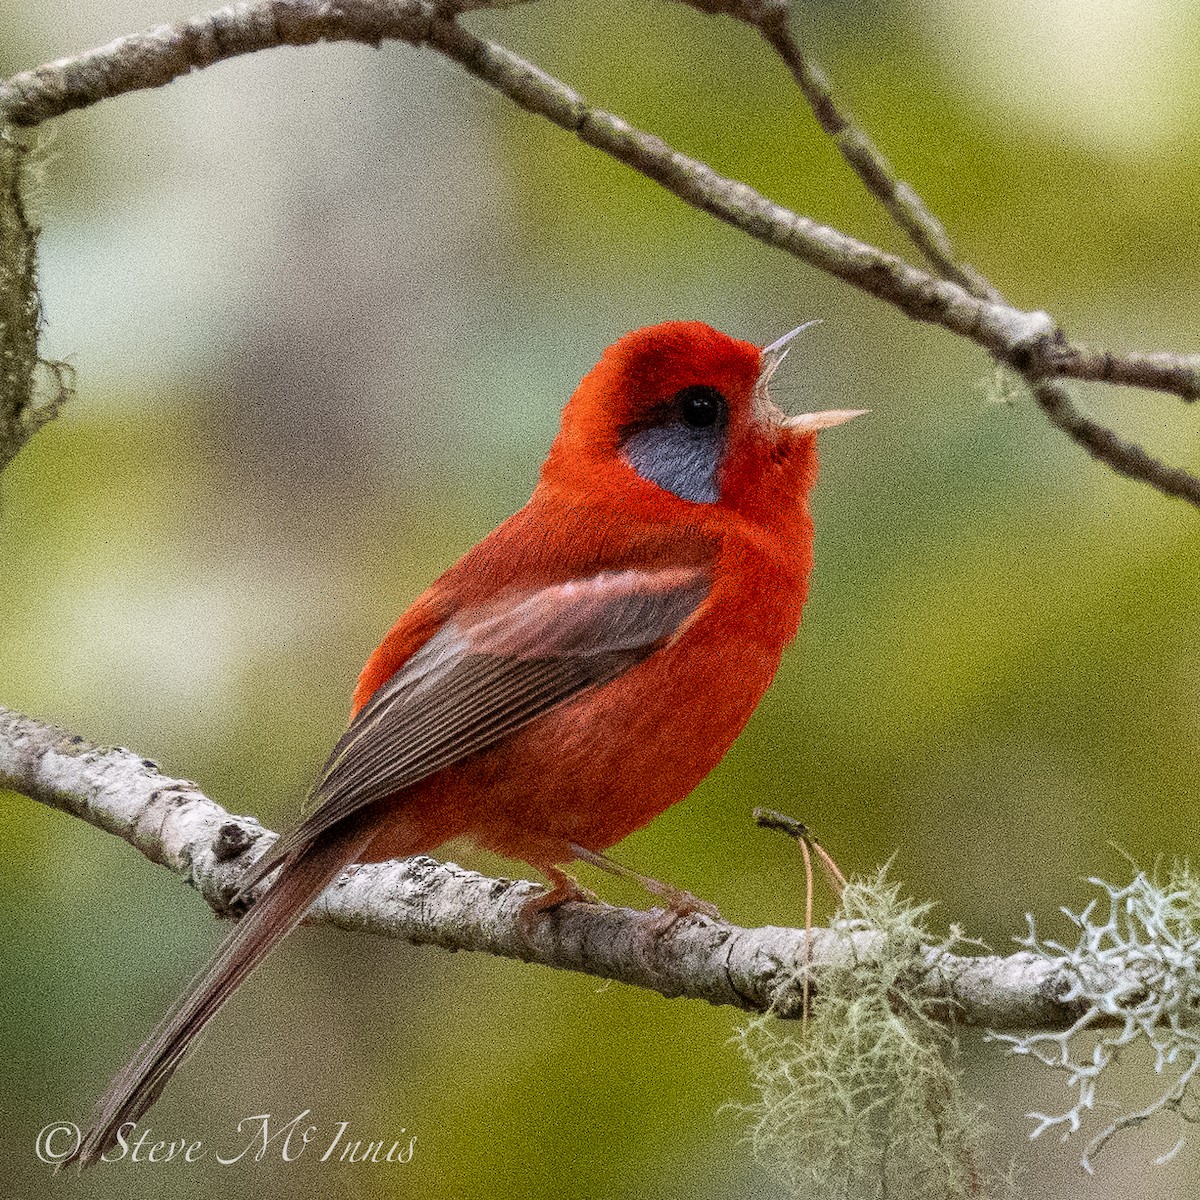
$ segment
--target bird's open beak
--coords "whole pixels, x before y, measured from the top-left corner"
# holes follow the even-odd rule
[[[771,400],[769,394],[769,383],[788,353],[792,340],[806,330],[820,323],[819,319],[806,322],[761,350],[760,369],[754,392],[755,410],[761,419],[777,426],[801,432],[814,432],[844,423],[870,411],[863,409],[837,409],[786,416]]]

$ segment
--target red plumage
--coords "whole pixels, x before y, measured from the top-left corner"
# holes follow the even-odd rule
[[[767,688],[800,621],[813,552],[807,496],[817,474],[815,431],[855,415],[843,412],[786,418],[770,401],[765,387],[788,339],[762,350],[695,322],[673,322],[632,332],[609,348],[573,394],[531,500],[439,578],[401,617],[366,664],[354,694],[352,719],[313,792],[309,813],[251,873],[250,884],[282,868],[212,962],[110,1087],[77,1157],[86,1164],[112,1144],[116,1128],[148,1108],[194,1038],[237,985],[296,923],[327,883],[348,863],[430,851],[457,835],[540,869],[555,887],[526,906],[527,919],[576,892],[559,866],[600,853],[688,794],[725,754]]]
[[[633,333],[612,346],[574,394],[531,500],[443,575],[400,619],[367,664],[355,694],[355,712],[450,615],[495,601],[503,593],[611,571],[703,566],[712,572],[713,587],[677,640],[607,685],[582,695],[489,750],[436,775],[405,795],[397,807],[430,814],[407,845],[385,821],[368,855],[383,858],[432,850],[449,837],[465,834],[487,848],[542,868],[571,860],[568,841],[602,852],[688,794],[719,761],[752,714],[798,627],[811,564],[812,530],[805,496],[816,475],[815,436],[761,427],[753,418],[753,394],[759,371],[759,347],[725,337],[700,323],[677,323]],[[720,503],[698,506],[639,478],[617,453],[618,431],[636,419],[640,406],[694,384],[712,385],[729,398],[731,437],[725,460]]]

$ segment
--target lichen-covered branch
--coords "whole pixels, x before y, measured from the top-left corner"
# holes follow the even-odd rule
[[[25,149],[0,125],[0,471],[5,467],[33,433],[55,415],[70,392],[71,374],[66,364],[43,362],[37,354],[42,311],[37,289],[36,230],[26,214],[23,191]],[[52,386],[39,396],[39,374],[48,375]]]
[[[37,338],[39,311],[35,281],[35,235],[26,217],[21,193],[22,151],[10,138],[0,134],[0,468],[8,462],[24,440],[25,415],[31,393],[37,356]]]
[[[742,1109],[751,1120],[750,1142],[757,1158],[784,1183],[787,1196],[836,1197],[840,1200],[1017,1200],[986,1154],[987,1129],[964,1087],[956,1054],[958,1039],[940,1016],[938,998],[927,993],[905,964],[929,953],[928,917],[933,905],[904,899],[900,887],[882,871],[873,879],[850,881],[842,891],[838,917],[850,926],[880,931],[888,953],[877,961],[832,963],[822,974],[819,1007],[799,1029],[758,1014],[743,1019],[735,1039],[746,1058],[757,1100]],[[767,820],[804,844],[810,833],[776,814]],[[950,951],[959,939],[953,930],[943,948]]]
[[[662,916],[602,905],[567,904],[543,920],[531,943],[524,940],[516,919],[522,903],[536,888],[529,882],[490,879],[452,864],[421,858],[355,867],[330,886],[310,918],[344,928],[457,950],[474,950],[597,976],[677,996],[791,1017],[800,1015],[807,956],[804,930],[778,927],[742,928],[696,916],[682,921],[664,936],[655,926]],[[0,708],[0,785],[78,817],[125,840],[146,857],[184,877],[219,914],[227,914],[245,873],[276,837],[252,818],[232,815],[204,795],[196,784],[163,775],[156,765],[123,748],[103,748],[11,710]],[[924,994],[936,998],[944,1018],[963,1025],[1005,1029],[1057,1029],[1069,1027],[1081,1013],[1077,1005],[1062,999],[1076,984],[1057,967],[1032,953],[968,956],[933,949],[913,966]],[[819,1004],[821,972],[840,962],[869,959],[879,948],[879,937],[870,931],[818,929],[812,933],[811,980]]]

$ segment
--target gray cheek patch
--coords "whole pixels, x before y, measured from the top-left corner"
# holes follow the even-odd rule
[[[623,457],[641,477],[686,500],[698,503],[715,503],[719,497],[717,477],[725,442],[723,423],[706,428],[697,429],[676,421],[666,425],[649,427],[633,433],[623,446]]]

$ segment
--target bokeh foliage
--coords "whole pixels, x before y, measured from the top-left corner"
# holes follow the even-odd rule
[[[1083,874],[1121,874],[1113,841],[1143,861],[1191,849],[1200,747],[1196,513],[1102,470],[1051,432],[1029,402],[996,403],[985,360],[725,228],[487,93],[429,54],[328,46],[242,61],[60,121],[36,142],[45,173],[38,203],[50,350],[80,367],[81,395],[5,472],[0,500],[0,702],[139,749],[234,809],[285,822],[341,725],[357,665],[409,598],[526,496],[566,395],[605,344],[635,325],[687,315],[764,342],[813,315],[825,317],[780,381],[785,408],[862,404],[873,416],[825,438],[813,590],[800,637],[744,738],[699,792],[621,847],[625,861],[706,895],[740,923],[797,923],[803,910],[795,849],[754,829],[749,810],[765,802],[809,820],[846,869],[864,871],[891,856],[907,890],[1002,948],[1023,917],[1081,899]],[[17,797],[5,797],[0,895],[12,979],[0,1023],[10,1078],[0,1107],[13,1194],[112,1196],[457,1195],[771,1197],[725,1102],[749,1097],[745,1070],[727,1044],[734,1015],[512,964],[302,930],[241,995],[154,1111],[155,1129],[217,1139],[249,1113],[312,1111],[325,1127],[347,1119],[366,1136],[419,1135],[408,1167],[105,1168],[81,1183],[48,1178],[30,1150],[35,1131],[52,1118],[82,1119],[99,1089],[216,941],[211,920],[186,890],[112,839]],[[1194,350],[1199,231],[1193,215],[1200,109],[1184,75],[1171,123],[1149,102],[1174,80],[1159,26],[1193,54],[1200,40],[1188,5],[1123,6],[1007,5],[1060,59],[1042,112],[995,89],[990,59],[1034,55],[1021,40],[1001,41],[952,0],[908,4],[811,4],[798,14],[817,55],[866,127],[1013,302],[1050,309],[1091,342]],[[473,18],[600,102],[798,209],[895,248],[900,244],[805,114],[782,69],[746,29],[671,5],[533,4]],[[111,0],[79,12],[57,3],[22,6],[0,36],[0,67],[12,71],[188,11],[187,5]],[[1116,113],[1135,136],[1056,117],[1055,78],[1084,70],[1087,48],[1142,63],[1147,92]],[[1093,391],[1088,402],[1158,452],[1197,466],[1196,414],[1170,398]],[[992,1050],[980,1049],[971,1076],[1015,1150],[1025,1108],[1053,1106]],[[1134,1150],[1096,1187],[1162,1197],[1196,1190],[1195,1155],[1151,1175]],[[1079,1195],[1072,1153],[1038,1144],[1027,1167],[1041,1196]],[[511,866],[455,848],[465,862],[502,872]],[[641,899],[585,874],[607,897]]]

